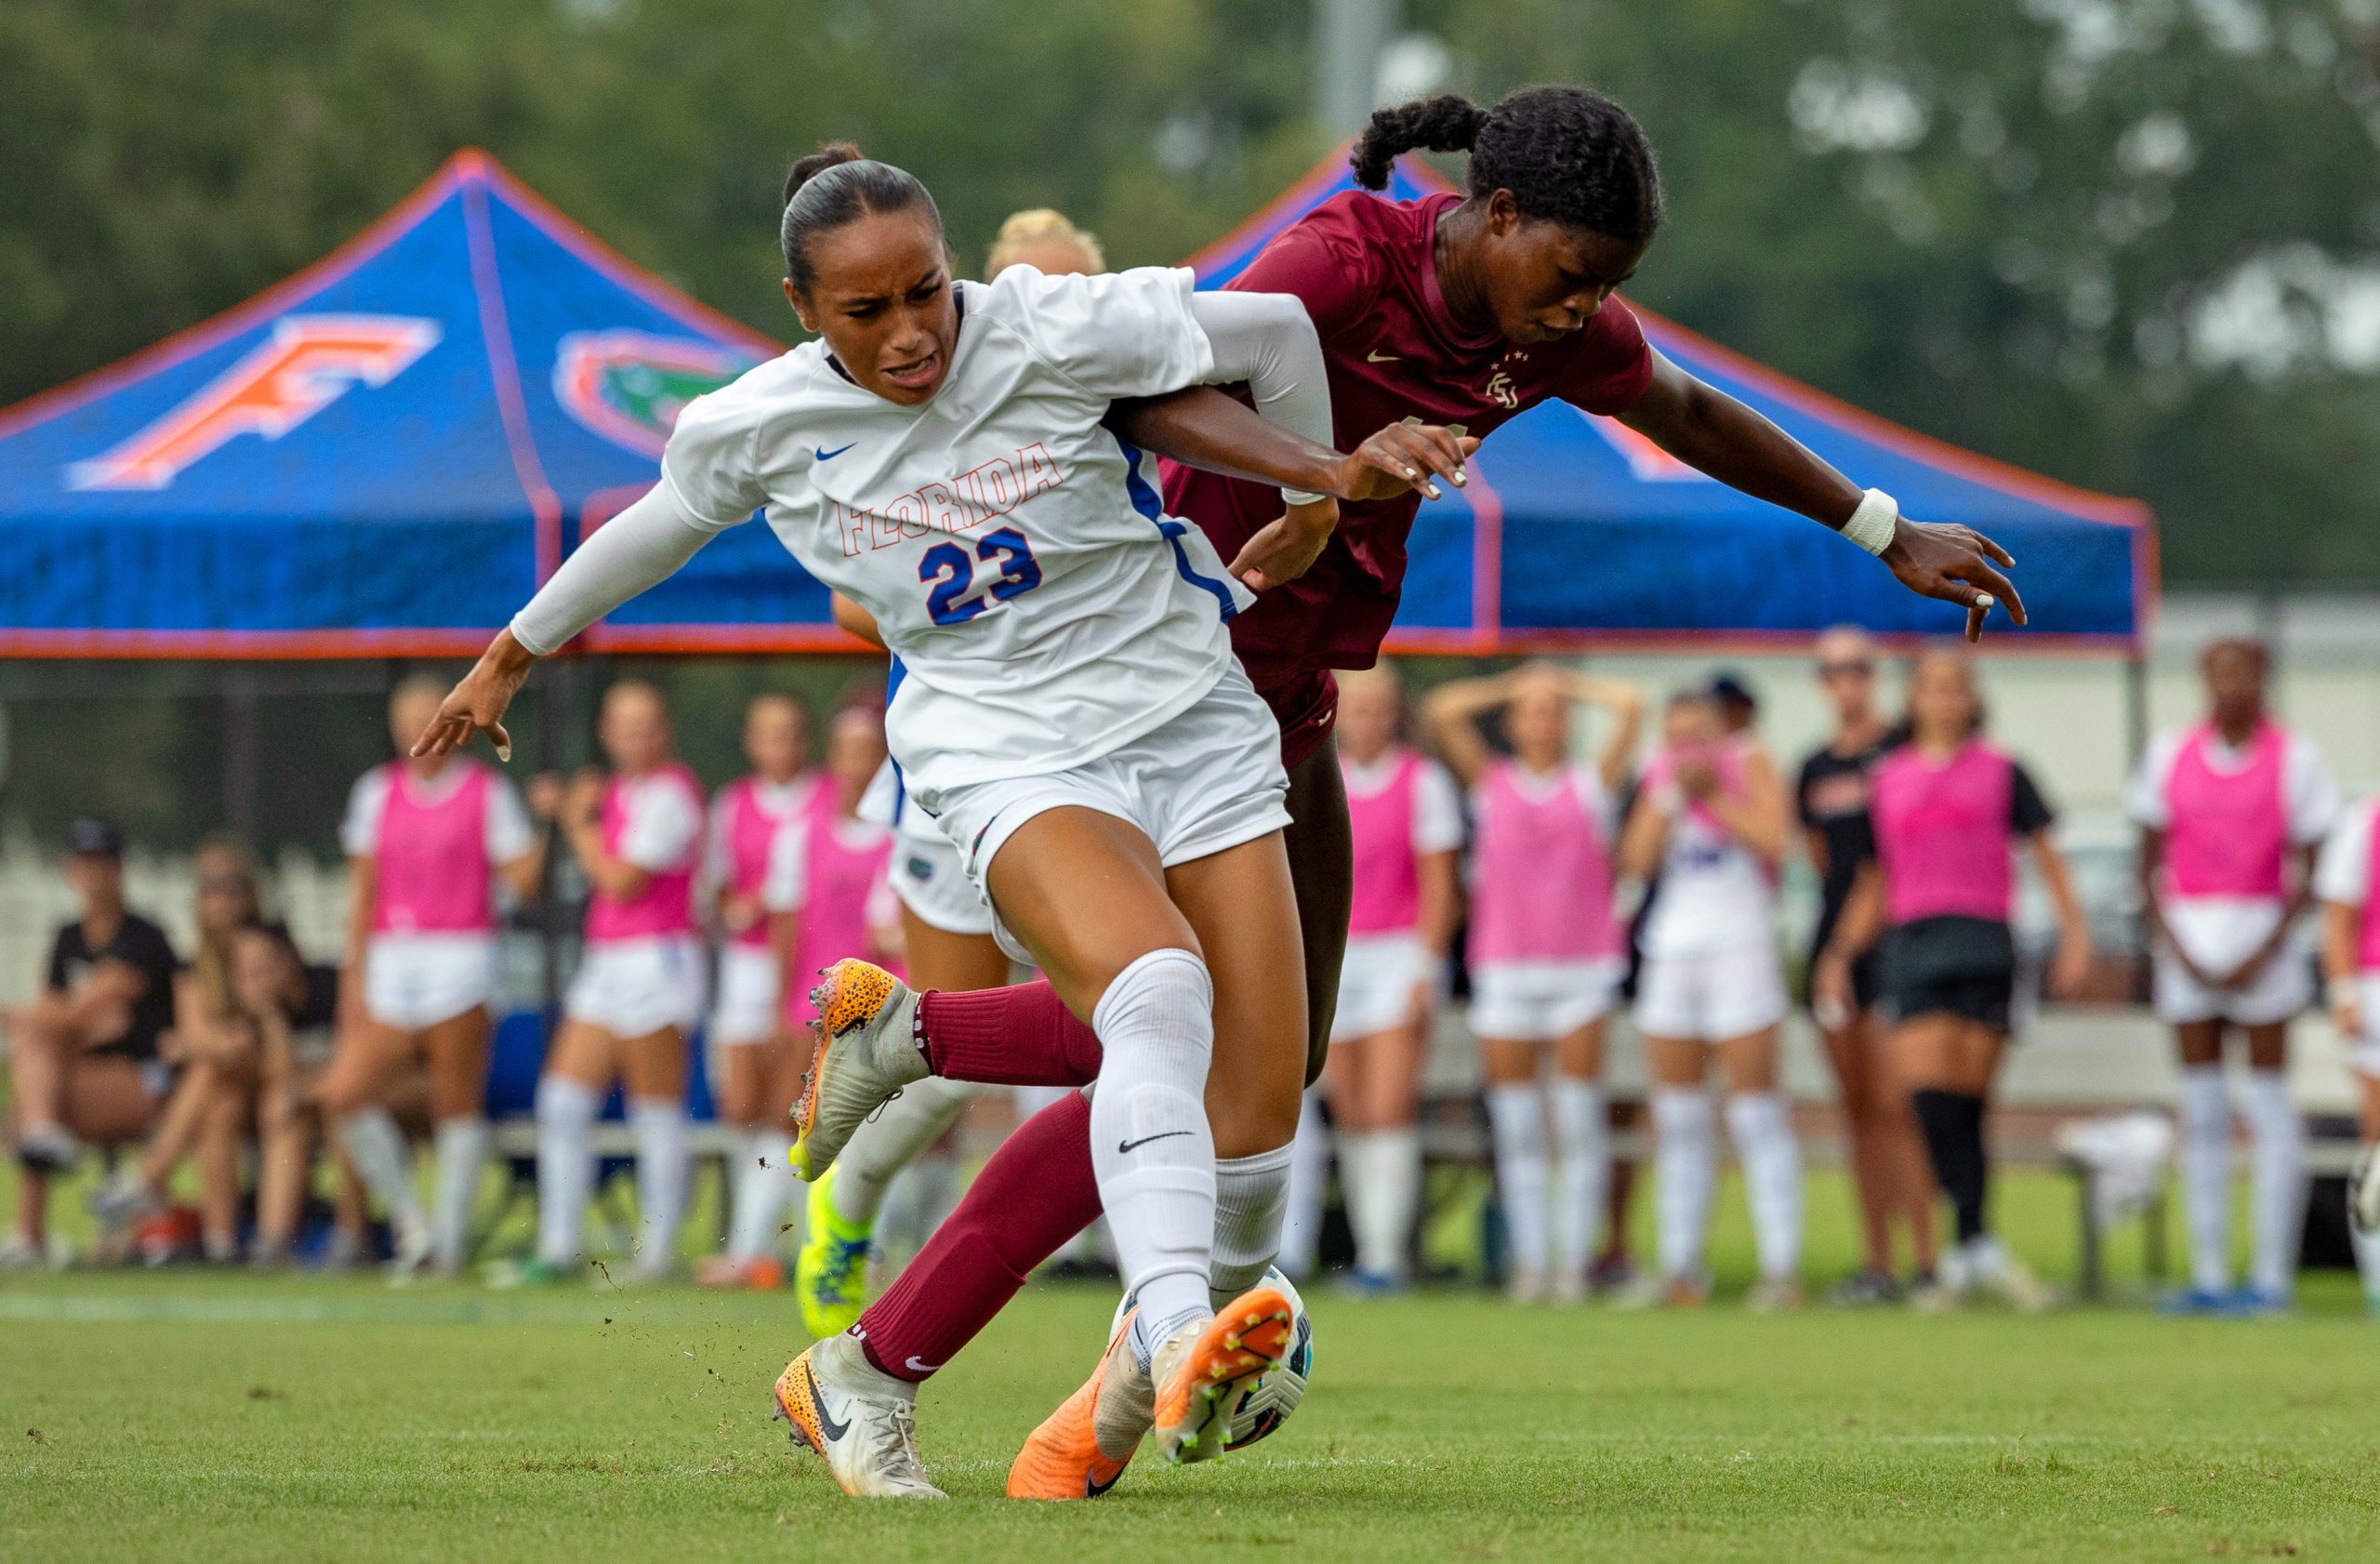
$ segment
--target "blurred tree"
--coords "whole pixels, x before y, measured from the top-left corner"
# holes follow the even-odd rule
[[[1615,93],[1643,118],[1663,158],[1673,218],[1630,293],[1737,349],[1926,432],[2090,486],[2147,497],[2161,513],[2167,579],[2179,583],[2380,582],[2380,0],[2024,0],[2010,6],[1944,0],[1679,0],[1651,7],[1601,0],[1501,0],[1417,7],[1455,41],[1482,93],[1534,78],[1588,81]]]
[[[1545,78],[1597,83],[1638,111],[1664,155],[1674,217],[1633,293],[1699,330],[1926,431],[2159,507],[2175,581],[2380,580],[2380,86],[2373,68],[2380,0],[1407,0],[1408,22],[1448,38],[1476,97]],[[11,107],[0,179],[0,401],[116,358],[254,292],[351,235],[460,144],[483,144],[606,240],[750,324],[789,337],[773,241],[779,171],[790,155],[837,135],[914,167],[936,192],[967,270],[1008,209],[1055,203],[1102,232],[1118,264],[1175,259],[1250,212],[1323,149],[1310,120],[1305,7],[1264,0],[411,0],[368,7],[290,0],[14,0],[0,8],[0,99]]]

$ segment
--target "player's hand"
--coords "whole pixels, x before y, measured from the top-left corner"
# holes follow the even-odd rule
[[[2093,951],[2087,934],[2060,939],[2048,976],[2051,994],[2061,998],[2069,997],[2081,991],[2089,978]]]
[[[1460,486],[1467,484],[1466,460],[1480,444],[1475,437],[1459,436],[1442,426],[1404,423],[1387,426],[1364,441],[1353,453],[1342,458],[1334,492],[1346,500],[1385,499],[1417,487],[1431,500],[1442,497],[1437,478]]]
[[[604,773],[596,767],[584,768],[574,776],[562,799],[560,815],[565,825],[585,828],[593,825],[601,810],[607,779]]]
[[[1964,525],[1918,523],[1902,516],[1897,521],[1894,539],[1880,557],[1902,584],[1922,596],[1964,604],[1968,610],[1965,635],[1968,642],[1979,641],[1986,616],[1995,602],[2005,606],[2015,623],[2022,627],[2028,620],[2019,594],[1996,566],[2013,567],[2013,558],[1993,540]]]
[[[524,804],[533,818],[539,820],[552,820],[560,815],[567,787],[558,773],[538,773],[530,779],[524,789]]]
[[[1328,497],[1311,504],[1288,506],[1283,514],[1252,536],[1231,563],[1231,574],[1252,590],[1261,592],[1302,577],[1323,553],[1339,520],[1338,501]]]
[[[1820,953],[1812,974],[1813,1007],[1846,1021],[1856,1010],[1856,993],[1850,961],[1840,953],[1831,949]]]
[[[475,665],[443,703],[436,716],[415,742],[410,752],[416,757],[443,756],[467,746],[477,733],[487,734],[500,761],[509,762],[512,743],[501,719],[534,665],[535,657],[514,641],[509,629],[499,632]]]
[[[2234,993],[2243,991],[2253,984],[2264,968],[2266,959],[2260,954],[2237,966],[2214,975],[2207,986],[2218,991]]]
[[[1686,798],[1699,802],[1708,800],[1718,792],[1722,782],[1715,763],[1708,757],[1697,756],[1680,760],[1674,767],[1673,778],[1681,793]]]
[[[760,898],[753,895],[731,893],[721,899],[721,922],[730,934],[743,934],[760,922],[765,913]]]
[[[2350,984],[2334,984],[2329,1005],[2331,1016],[2343,1038],[2352,1042],[2363,1035],[2360,998]]]

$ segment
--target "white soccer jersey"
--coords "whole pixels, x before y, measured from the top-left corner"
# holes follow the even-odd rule
[[[1162,514],[1150,463],[1100,424],[1112,400],[1179,390],[1211,376],[1214,351],[1192,312],[1190,272],[1147,268],[1094,277],[1051,277],[1019,266],[991,284],[957,283],[961,317],[947,378],[930,403],[906,408],[846,380],[820,341],[804,344],[685,407],[663,459],[664,481],[701,524],[722,529],[763,508],[771,528],[811,574],[869,609],[899,662],[886,732],[909,789],[929,811],[947,788],[1064,770],[1106,754],[1190,707],[1214,684],[1231,656],[1224,620],[1250,601],[1197,527]]]

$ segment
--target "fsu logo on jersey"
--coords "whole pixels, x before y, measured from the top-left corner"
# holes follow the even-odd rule
[[[663,337],[632,330],[569,333],[558,345],[553,388],[562,405],[586,428],[627,449],[658,457],[681,411],[690,400],[727,384],[758,361],[752,355],[696,338]]]
[[[100,457],[69,464],[66,482],[76,490],[164,490],[185,470],[244,433],[276,442],[358,384],[382,387],[436,345],[443,332],[435,319],[328,313],[282,316],[267,338],[194,394]]]

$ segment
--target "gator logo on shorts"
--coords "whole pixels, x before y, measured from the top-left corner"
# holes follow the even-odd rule
[[[906,859],[906,869],[911,878],[920,881],[931,881],[936,867],[931,859],[919,855]]]
[[[693,399],[727,384],[758,361],[752,354],[697,338],[665,337],[628,329],[570,333],[558,345],[553,384],[557,400],[582,425],[615,444],[647,456],[659,457],[681,411]]]

